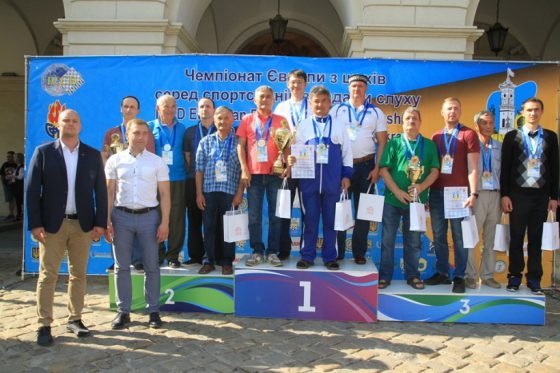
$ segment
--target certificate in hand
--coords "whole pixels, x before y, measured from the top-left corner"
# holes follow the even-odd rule
[[[296,163],[292,166],[291,175],[293,179],[315,179],[315,153],[313,145],[291,145],[291,155],[296,157]]]
[[[460,218],[464,217],[469,216],[469,209],[464,207],[465,202],[468,198],[468,187],[444,187],[444,203],[445,219],[449,219]]]

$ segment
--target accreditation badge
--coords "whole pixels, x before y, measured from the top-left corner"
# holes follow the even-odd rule
[[[268,158],[267,145],[265,140],[260,138],[257,142],[257,162],[268,162]]]
[[[170,144],[165,144],[163,147],[163,148],[165,151],[169,151],[173,149],[172,148]]]
[[[316,163],[319,164],[327,164],[328,162],[328,146],[325,146],[327,145],[321,143],[316,146]]]
[[[443,174],[450,174],[452,173],[453,163],[454,160],[453,157],[448,154],[447,154],[443,157],[442,161],[441,172]]]
[[[215,178],[216,182],[227,182],[227,167],[224,161],[220,160],[216,162],[215,167]]]
[[[173,151],[171,150],[165,150],[165,146],[164,149],[162,152],[162,156],[161,156],[164,162],[168,165],[173,165]],[[166,146],[169,146],[169,144],[166,144]]]
[[[528,177],[535,178],[539,178],[541,175],[540,171],[541,163],[540,159],[536,158],[529,158],[527,164],[527,171]]]
[[[357,128],[356,124],[352,123],[348,126],[347,125],[347,130],[349,137],[349,138],[351,141],[355,141],[357,137],[357,132],[358,128]]]
[[[489,171],[484,171],[482,174],[482,189],[485,190],[492,190],[496,189],[494,186],[493,177],[491,172]]]

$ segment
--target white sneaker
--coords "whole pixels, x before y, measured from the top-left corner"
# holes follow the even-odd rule
[[[245,264],[248,266],[255,266],[263,262],[263,257],[261,254],[257,253],[253,253],[246,261]]]
[[[283,265],[282,261],[278,258],[277,254],[276,254],[273,253],[268,255],[267,260],[269,264],[275,267],[278,267],[283,266]]]

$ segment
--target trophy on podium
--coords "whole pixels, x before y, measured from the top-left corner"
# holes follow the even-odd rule
[[[122,142],[121,140],[121,136],[117,133],[113,133],[111,136],[111,141],[110,145],[106,145],[105,147],[106,147],[105,151],[111,155],[117,154],[119,152],[125,149],[126,147],[123,140]]]
[[[273,139],[275,143],[279,150],[278,156],[273,165],[273,173],[279,176],[283,174],[285,170],[284,163],[283,152],[290,144],[292,139],[292,135],[289,127],[287,121],[283,120],[281,123],[283,128],[277,128],[273,135]]]
[[[408,179],[410,180],[412,184],[415,184],[422,175],[424,172],[424,166],[421,166],[419,157],[415,155],[410,159],[406,168],[406,171]],[[413,194],[415,193],[409,193],[410,197],[416,198],[418,197]]]

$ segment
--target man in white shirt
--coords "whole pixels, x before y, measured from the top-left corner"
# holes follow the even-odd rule
[[[287,120],[293,135],[295,139],[297,129],[301,121],[312,115],[305,92],[307,84],[307,75],[302,69],[294,69],[288,73],[287,86],[290,92],[290,98],[279,103],[274,110],[274,113],[283,117]],[[282,260],[289,258],[291,250],[291,238],[290,233],[291,219],[281,219],[282,222],[280,238],[280,248],[278,257]],[[298,185],[298,180],[289,178],[287,183],[291,193],[291,204],[293,205]],[[301,221],[304,221],[303,210]]]
[[[379,162],[387,141],[386,117],[382,111],[366,100],[368,77],[360,74],[353,74],[348,80],[349,100],[333,107],[331,113],[333,119],[344,123],[350,139],[353,157],[353,167],[354,171],[349,192],[353,194],[354,204],[356,210],[359,203],[360,193],[366,193],[372,183],[377,183],[379,176]],[[367,241],[370,222],[357,219],[352,233],[352,251],[355,262],[361,265],[366,263],[366,254],[368,247]],[[346,232],[339,232],[337,236],[338,254],[338,260],[343,259],[346,245]]]
[[[160,275],[158,253],[158,244],[166,240],[169,232],[170,192],[168,167],[161,158],[146,150],[150,129],[145,121],[134,119],[127,123],[128,150],[113,155],[107,162],[105,168],[108,196],[108,227],[106,237],[109,242],[113,242],[113,248],[115,260],[115,278],[118,313],[112,323],[112,329],[123,329],[130,320],[130,312],[132,291],[130,271],[130,265],[135,241],[139,244],[144,262],[146,302],[150,328],[159,328],[162,324],[159,314]],[[158,191],[161,208],[161,220],[158,212]]]

